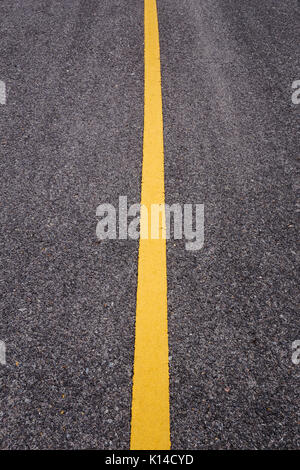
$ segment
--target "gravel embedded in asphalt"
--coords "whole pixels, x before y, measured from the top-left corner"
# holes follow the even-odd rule
[[[2,0],[0,7],[0,80],[6,84],[6,104],[0,106],[1,254],[0,340],[6,342],[6,365],[0,365],[0,449],[129,449],[138,242],[132,241],[96,241],[96,207],[103,202],[117,205],[119,195],[127,195],[129,205],[140,201],[143,122],[143,2],[139,0],[40,0]],[[299,449],[299,366],[292,363],[292,342],[300,337],[300,327],[297,312],[296,244],[297,236],[296,206],[299,183],[296,177],[296,162],[299,152],[299,108],[291,103],[292,82],[299,78],[297,1],[195,0],[158,0],[164,121],[166,203],[205,203],[205,242],[202,251],[186,252],[184,240],[167,243],[168,273],[171,439],[173,449]]]

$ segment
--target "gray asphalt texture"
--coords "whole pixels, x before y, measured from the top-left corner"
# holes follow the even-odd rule
[[[0,365],[0,449],[129,449],[138,241],[96,241],[96,207],[104,201],[117,205],[119,195],[127,195],[129,204],[140,201],[143,122],[143,0],[3,0],[0,4],[0,77],[7,85],[7,104],[0,107],[0,208],[1,214],[0,339],[7,345],[7,365]],[[299,56],[299,3],[295,0],[158,0],[161,53],[165,148],[166,203],[205,203],[205,243],[202,251],[186,252],[183,241],[168,241],[168,281],[171,423],[172,449],[299,449],[299,390],[300,366],[292,363],[292,342],[300,337],[300,322],[297,313],[297,192],[300,188],[296,163],[299,152],[299,108],[291,103],[292,81],[300,79]]]

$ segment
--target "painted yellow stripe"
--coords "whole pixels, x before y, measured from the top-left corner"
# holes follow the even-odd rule
[[[134,369],[132,403],[131,450],[170,450],[169,393],[168,335],[167,328],[167,281],[166,258],[166,241],[163,236],[165,228],[165,216],[159,228],[159,240],[140,239],[138,272]],[[141,202],[148,210],[149,216],[151,204],[165,204],[164,185],[163,117],[162,112],[161,79],[159,37],[156,0],[145,0],[145,75],[144,118],[143,166],[142,175],[142,191]],[[141,218],[141,232],[149,225],[146,218],[142,211]]]

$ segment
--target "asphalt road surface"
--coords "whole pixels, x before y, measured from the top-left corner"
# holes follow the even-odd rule
[[[144,111],[144,4],[142,0],[4,0],[0,1],[0,80],[6,84],[6,102],[0,105],[0,209],[1,213],[0,340],[6,344],[6,364],[0,364],[0,449],[128,449],[130,440],[131,400],[134,353],[138,241],[96,240],[96,207],[102,203],[118,204],[119,195],[127,195],[129,204],[140,202]],[[205,243],[200,251],[186,251],[184,240],[167,241],[171,441],[173,449],[299,449],[300,365],[292,363],[292,342],[300,339],[300,322],[297,313],[297,192],[300,187],[295,163],[299,154],[299,106],[292,103],[292,82],[300,78],[299,57],[299,2],[288,0],[157,0],[161,54],[165,160],[165,196],[167,204],[205,204]]]

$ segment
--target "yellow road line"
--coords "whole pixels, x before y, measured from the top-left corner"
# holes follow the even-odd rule
[[[159,229],[159,239],[140,239],[139,253],[135,343],[134,369],[132,403],[131,450],[170,450],[169,395],[168,334],[167,327],[167,284],[165,224],[164,216]],[[164,185],[163,117],[162,112],[161,78],[160,61],[159,36],[156,0],[145,0],[144,8],[145,22],[145,85],[144,108],[144,127],[142,189],[141,202],[148,210],[149,216],[151,212],[151,204],[165,204]],[[148,228],[148,220],[143,211],[141,217],[141,232]]]

